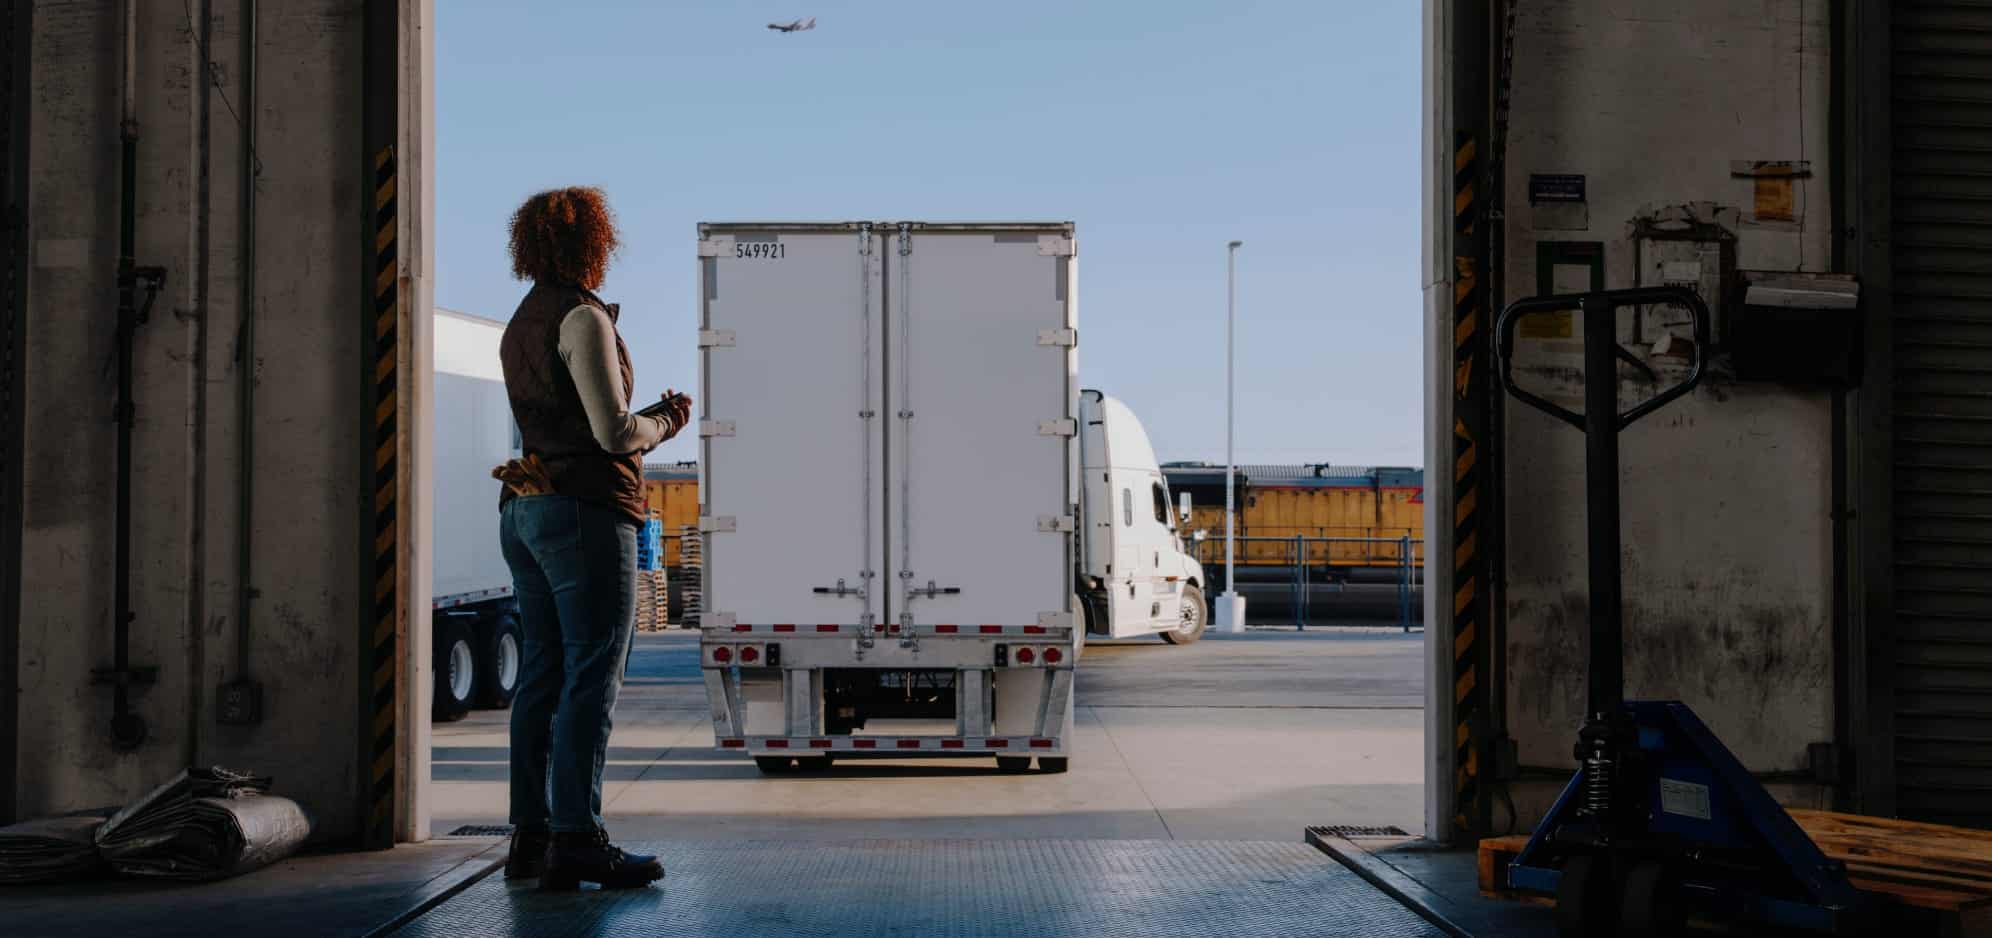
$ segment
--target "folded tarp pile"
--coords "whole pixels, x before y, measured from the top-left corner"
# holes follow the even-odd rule
[[[215,768],[186,770],[108,818],[49,819],[0,829],[0,883],[78,878],[105,865],[118,874],[147,878],[201,881],[227,878],[265,866],[293,854],[308,836],[312,826],[303,809],[290,799],[268,794],[272,779]]]
[[[0,883],[26,883],[78,879],[95,873],[104,866],[95,844],[93,836],[106,819],[107,811],[93,813],[32,820],[0,827]]]

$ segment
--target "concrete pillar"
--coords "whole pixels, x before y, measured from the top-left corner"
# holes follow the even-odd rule
[[[189,4],[138,4],[136,262],[166,267],[166,288],[136,338],[131,661],[158,668],[157,681],[133,694],[149,738],[129,752],[109,743],[110,691],[90,683],[90,669],[109,664],[115,429],[112,423],[119,134],[121,4],[36,4],[28,171],[26,369],[24,389],[19,682],[29,718],[20,720],[18,798],[24,816],[123,802],[189,763],[265,771],[315,815],[320,841],[353,838],[362,822],[364,636],[359,625],[375,603],[361,567],[374,488],[361,471],[364,421],[360,397],[372,280],[361,221],[373,187],[361,154],[361,17],[353,0],[308,0],[260,6],[253,95],[245,65],[242,1],[194,0]],[[422,222],[430,207],[429,3],[402,4],[400,121],[413,130],[402,144],[402,308],[401,387],[427,387],[430,248]],[[399,590],[400,649],[427,651],[426,586],[426,440],[404,433]],[[427,778],[427,734],[399,734],[395,834],[413,840],[428,827],[413,780]],[[254,107],[255,290],[244,307],[243,110]],[[427,726],[426,654],[397,658],[397,724]],[[246,676],[262,686],[261,719],[241,726],[217,721],[216,689]],[[248,669],[238,668],[237,590],[249,587]],[[255,493],[242,522],[239,444],[248,431]],[[398,426],[425,427],[425,396],[402,396]],[[254,381],[254,423],[238,420],[240,382]],[[252,581],[237,579],[238,534],[250,537]],[[255,313],[254,356],[240,355],[244,308]]]

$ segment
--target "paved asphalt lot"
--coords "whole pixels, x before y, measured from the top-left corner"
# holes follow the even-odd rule
[[[636,839],[1062,838],[1298,841],[1306,824],[1392,825],[1421,833],[1423,633],[1381,629],[1312,629],[1306,632],[1259,630],[1240,636],[1212,636],[1185,648],[1149,641],[1087,645],[1080,667],[1072,769],[1064,775],[1001,775],[985,760],[843,763],[821,774],[765,779],[746,758],[715,751],[698,668],[696,634],[678,631],[640,634],[618,711],[605,778],[605,813],[615,836]],[[503,823],[506,803],[506,712],[479,710],[461,722],[434,727],[432,812],[435,833],[445,834],[463,825]]]

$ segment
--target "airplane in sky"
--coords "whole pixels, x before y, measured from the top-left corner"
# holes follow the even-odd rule
[[[816,20],[813,16],[809,18],[795,21],[785,24],[769,23],[767,28],[784,33],[789,33],[810,30],[816,26]]]

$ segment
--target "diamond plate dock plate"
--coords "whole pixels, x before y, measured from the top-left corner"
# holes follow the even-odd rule
[[[629,845],[633,851],[661,855],[669,875],[652,888],[618,892],[541,893],[493,874],[395,933],[404,936],[516,935],[521,936],[816,936],[994,938],[1001,936],[1358,936],[1376,938],[1443,936],[1425,921],[1315,849],[1300,843],[1057,840],[1009,841],[876,841],[837,842],[650,843]]]

